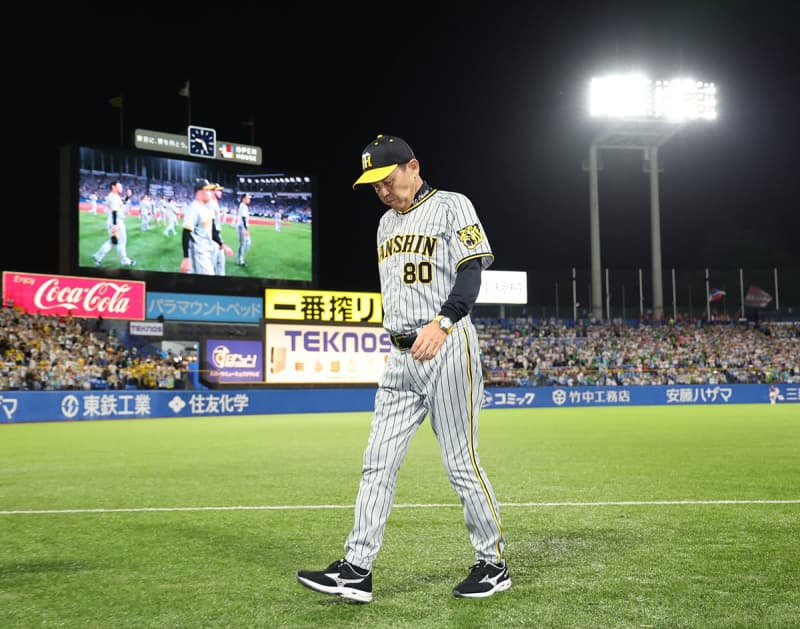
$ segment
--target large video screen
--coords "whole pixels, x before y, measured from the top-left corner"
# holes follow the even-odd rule
[[[66,210],[67,233],[62,230],[62,271],[81,274],[141,277],[155,288],[243,294],[271,286],[310,287],[315,285],[314,235],[315,181],[311,173],[288,172],[211,160],[176,159],[147,151],[88,147],[70,147],[66,176],[74,189]],[[214,258],[213,269],[184,265],[183,229],[198,215],[197,202],[208,206],[215,199],[216,207],[204,217],[211,216],[223,242],[231,250]],[[198,180],[216,184],[220,193],[196,194]],[[124,226],[113,225],[112,216],[119,217]]]

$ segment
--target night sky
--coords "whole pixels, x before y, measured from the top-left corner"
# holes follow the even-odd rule
[[[177,94],[186,79],[191,81],[192,123],[213,127],[222,139],[251,143],[249,119],[255,120],[255,143],[263,148],[264,169],[307,170],[318,175],[319,285],[324,289],[378,290],[374,232],[383,207],[370,189],[350,189],[360,170],[360,150],[379,133],[399,135],[410,143],[421,162],[422,176],[435,187],[467,193],[475,205],[496,255],[495,269],[535,272],[589,268],[589,186],[582,164],[599,123],[588,119],[585,94],[592,75],[640,69],[653,79],[685,75],[718,84],[719,120],[688,125],[662,148],[661,195],[663,269],[800,267],[798,171],[800,68],[798,10],[790,2],[698,2],[686,3],[586,3],[501,3],[429,3],[433,9],[393,3],[387,10],[316,9],[264,7],[263,15],[192,17],[189,23],[162,24],[155,18],[98,16],[78,30],[37,25],[35,42],[45,39],[57,52],[40,61],[8,66],[5,86],[10,108],[14,195],[6,196],[7,244],[0,257],[1,268],[35,272],[57,272],[57,146],[66,143],[119,146],[119,110],[110,107],[109,97],[124,95],[124,141],[131,147],[134,128],[184,133],[188,101]],[[600,175],[602,266],[614,269],[650,268],[649,184],[638,151],[602,153],[606,168]]]

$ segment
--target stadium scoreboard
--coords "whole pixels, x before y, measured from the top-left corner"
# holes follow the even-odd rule
[[[169,153],[185,156],[198,156],[228,162],[234,162],[252,165],[262,165],[262,147],[223,140],[216,137],[216,131],[211,128],[189,125],[185,135],[169,133],[159,131],[143,129],[136,129],[134,133],[134,146],[139,149]]]

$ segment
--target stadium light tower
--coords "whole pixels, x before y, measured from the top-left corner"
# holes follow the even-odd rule
[[[589,148],[590,202],[591,289],[592,316],[596,319],[603,319],[599,223],[598,153],[601,149],[642,150],[644,154],[644,167],[650,178],[652,273],[653,305],[654,316],[660,318],[663,314],[663,295],[661,261],[660,215],[658,184],[659,163],[658,158],[659,148],[686,124],[695,121],[711,121],[717,118],[716,85],[687,78],[653,81],[640,74],[626,74],[592,78],[589,87],[589,112],[591,117],[603,120],[606,124],[594,138]]]

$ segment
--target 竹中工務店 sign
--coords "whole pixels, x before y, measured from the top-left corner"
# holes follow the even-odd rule
[[[134,135],[134,144],[135,148],[187,156],[197,155],[227,162],[234,162],[255,165],[262,165],[262,152],[261,147],[223,140],[218,138],[213,134],[213,150],[204,155],[190,151],[190,129],[201,129],[214,131],[210,129],[190,126],[186,134],[176,134],[144,129],[136,129]],[[205,139],[208,143],[211,135]]]

